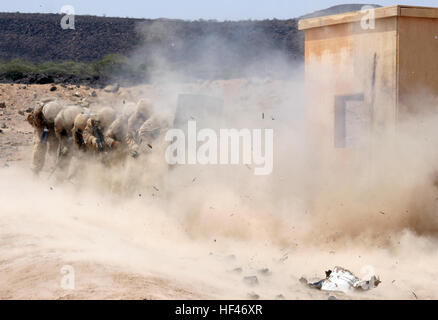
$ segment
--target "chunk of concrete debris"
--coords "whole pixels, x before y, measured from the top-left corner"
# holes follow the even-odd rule
[[[243,281],[247,284],[253,286],[257,285],[259,283],[258,280],[257,276],[247,276],[243,278]]]
[[[253,292],[249,293],[248,294],[249,299],[253,300],[257,300],[261,297],[256,293]]]
[[[285,262],[288,258],[288,253],[286,253],[277,261],[280,263],[281,263]]]
[[[110,93],[115,93],[119,90],[120,86],[117,84],[113,85],[107,85],[104,89],[105,92]]]
[[[268,269],[270,268],[264,268],[257,271],[257,272],[262,275],[267,276],[268,276],[272,274],[270,270]]]
[[[88,101],[84,100],[80,102],[80,105],[85,108],[87,108],[91,105],[90,104]]]
[[[342,292],[346,293],[354,291],[366,291],[375,288],[379,285],[381,281],[374,275],[368,280],[363,280],[356,277],[353,273],[348,270],[338,266],[337,266],[332,270],[326,271],[326,278],[319,281],[313,283],[309,283],[305,278],[301,278],[300,282],[312,288],[318,289],[324,291],[331,291]]]
[[[46,97],[48,98],[41,99],[41,101],[44,105],[45,104],[49,102],[54,101],[55,99],[51,97]]]
[[[236,267],[238,268],[235,268],[229,272],[235,273],[239,273],[238,274],[242,273],[243,269],[240,267]]]
[[[224,258],[228,261],[234,261],[236,260],[236,256],[233,254],[229,254],[231,255],[228,255]]]

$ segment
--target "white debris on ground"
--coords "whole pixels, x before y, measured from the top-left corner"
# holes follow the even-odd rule
[[[308,283],[307,279],[301,278],[300,281],[312,288],[318,289],[324,291],[331,291],[348,293],[354,291],[366,291],[377,287],[381,281],[374,275],[371,276],[369,280],[360,279],[348,270],[338,266],[337,266],[332,270],[326,271],[326,278],[319,281],[312,283]]]

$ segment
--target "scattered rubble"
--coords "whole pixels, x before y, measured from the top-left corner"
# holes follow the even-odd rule
[[[273,273],[268,269],[270,268],[264,268],[257,271],[257,272],[262,275],[267,276],[271,275]]]
[[[233,273],[240,273],[238,274],[242,273],[243,269],[240,267],[238,267],[230,271]]]
[[[261,297],[259,295],[253,292],[252,292],[248,294],[248,297],[252,300],[257,300]]]
[[[243,281],[247,284],[251,286],[254,286],[258,284],[259,283],[258,280],[257,276],[247,276],[243,278]]]
[[[312,288],[318,289],[324,291],[329,291],[342,292],[347,293],[353,291],[366,291],[377,287],[381,282],[374,274],[369,280],[361,280],[348,270],[338,266],[337,266],[332,270],[326,271],[326,278],[319,281],[313,283],[309,283],[305,278],[301,278],[300,282]]]
[[[288,253],[286,253],[277,261],[280,263],[281,263],[285,262],[288,258]]]
[[[85,108],[88,108],[90,105],[90,103],[84,99],[80,102],[80,105]]]
[[[110,93],[114,93],[118,92],[119,88],[120,88],[119,84],[114,84],[116,85],[107,85],[104,89],[105,92]]]
[[[233,254],[231,254],[225,257],[225,259],[229,261],[235,261],[236,260],[236,256]]]

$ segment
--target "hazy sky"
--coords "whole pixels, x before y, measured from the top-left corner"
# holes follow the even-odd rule
[[[75,9],[76,14],[104,15],[109,16],[145,18],[156,18],[160,17],[186,19],[209,19],[228,20],[273,18],[282,19],[292,18],[337,4],[354,3],[362,3],[361,0],[350,1],[346,0],[301,0],[297,1],[289,0],[143,0],[40,0],[18,0],[14,1],[6,0],[0,0],[0,12],[29,12],[58,13],[63,5],[72,5]],[[438,0],[400,0],[401,2],[390,0],[377,0],[369,3],[379,4],[384,6],[398,4],[438,7]]]

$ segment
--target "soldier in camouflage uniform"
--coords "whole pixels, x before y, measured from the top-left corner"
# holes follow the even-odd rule
[[[145,188],[152,188],[152,192],[156,192],[156,188],[160,189],[163,182],[163,176],[168,168],[164,155],[166,144],[164,138],[165,131],[168,126],[167,122],[156,114],[152,114],[153,108],[150,102],[141,101],[137,110],[129,120],[128,127],[127,144],[131,154],[135,159],[129,161],[127,169],[125,190],[129,192],[140,191]],[[142,118],[139,113],[143,116]]]
[[[74,142],[75,147],[76,145],[76,151],[80,151],[85,152],[87,149],[83,136],[83,133],[86,127],[88,119],[90,118],[90,114],[88,113],[82,113],[78,115],[75,118],[72,130],[72,135]]]
[[[112,139],[106,140],[104,135],[107,129],[112,123],[116,119],[116,113],[112,108],[106,107],[97,112],[97,114],[91,115],[88,120],[83,132],[83,139],[87,149],[92,150],[96,154],[102,153],[112,148],[116,145]]]
[[[59,143],[54,130],[54,122],[57,115],[63,107],[57,102],[53,101],[44,105],[40,105],[29,115],[27,119],[34,129],[34,145],[32,157],[32,163],[31,168],[34,174],[38,175],[44,167],[47,151],[48,150],[50,154],[55,155],[58,149]]]
[[[66,174],[68,170],[69,165],[74,153],[74,141],[73,132],[74,122],[77,116],[83,113],[84,109],[78,106],[72,105],[64,108],[59,112],[55,119],[54,125],[55,131],[56,136],[59,142],[56,168],[60,171]]]
[[[126,141],[128,148],[129,153],[134,157],[137,157],[139,152],[139,131],[142,125],[152,116],[153,108],[152,103],[143,99],[138,102],[135,112],[129,117],[127,131]]]

